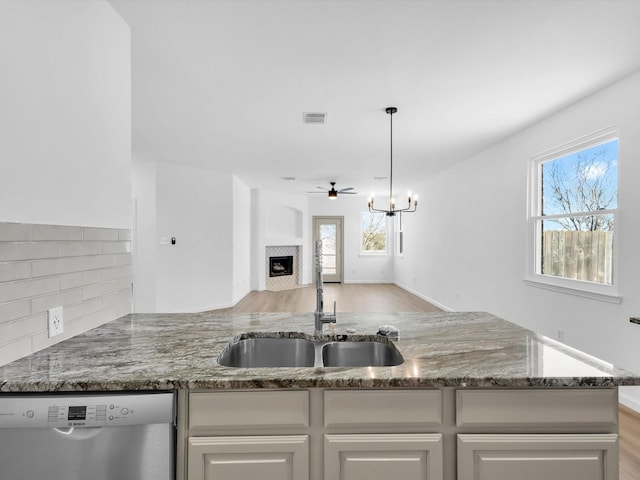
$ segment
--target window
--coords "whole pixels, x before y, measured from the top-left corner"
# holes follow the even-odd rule
[[[618,151],[619,141],[615,132],[610,130],[597,133],[534,158],[532,162],[532,173],[530,234],[533,238],[530,250],[530,279],[552,285],[607,295],[614,295],[615,258],[614,237],[616,214],[618,206]]]
[[[385,214],[376,212],[363,212],[361,222],[361,254],[387,254],[387,223]]]

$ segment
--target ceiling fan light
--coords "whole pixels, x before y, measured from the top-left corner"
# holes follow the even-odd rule
[[[334,200],[337,198],[337,191],[332,189],[332,190],[329,191],[328,194],[329,199]]]

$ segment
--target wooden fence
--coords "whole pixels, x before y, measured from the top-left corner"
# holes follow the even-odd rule
[[[607,231],[544,231],[543,236],[543,261],[542,274],[605,284],[611,284],[613,272],[612,264],[613,250],[613,232]]]

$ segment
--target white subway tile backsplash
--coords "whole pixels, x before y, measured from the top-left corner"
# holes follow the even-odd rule
[[[55,294],[36,297],[31,300],[32,304],[32,313],[45,312],[49,309],[60,306],[69,305],[83,301],[83,292],[82,288],[76,288],[78,289],[68,290]]]
[[[131,291],[119,291],[119,292],[111,295],[107,295],[102,297],[102,307],[105,308],[120,305],[127,302],[131,299]]]
[[[46,314],[38,314],[40,315],[35,315],[11,322],[0,323],[0,337],[5,341],[10,342],[25,336],[30,336],[47,329],[47,319]]]
[[[64,314],[65,324],[80,319],[84,316],[98,311],[102,309],[102,299],[98,298],[92,300],[67,306],[64,309]]]
[[[118,285],[117,280],[112,280],[114,281],[100,283],[87,286],[82,288],[83,294],[83,300],[87,300],[99,297],[103,297],[106,295],[110,295],[116,293],[118,290]]]
[[[131,291],[132,285],[132,277],[128,276],[130,277],[124,277],[117,280],[118,282],[118,291],[127,290]]]
[[[84,227],[84,240],[88,241],[91,240],[116,241],[118,240],[118,229],[102,228]]]
[[[86,256],[58,258],[46,260],[37,260],[32,262],[32,275],[36,277],[65,274],[66,273],[79,272],[87,270],[93,270],[102,268],[104,261],[103,255],[95,255],[93,256]]]
[[[132,234],[131,230],[127,229],[119,229],[118,232],[118,240],[125,241],[131,241],[132,239]]]
[[[117,306],[118,308],[117,318],[121,317],[130,313],[133,311],[133,305],[132,300],[130,300],[126,303],[124,303]]]
[[[100,282],[103,278],[103,270],[91,270],[61,275],[60,276],[60,289],[63,290],[75,288],[84,286]]]
[[[44,241],[67,240],[83,240],[83,228],[80,227],[49,225],[31,225],[31,239],[34,241]]]
[[[22,241],[31,241],[31,225],[27,224],[12,223],[4,222],[0,222],[0,241],[11,241],[15,242]]]
[[[116,267],[112,268],[104,269],[102,271],[101,277],[102,281],[107,281],[127,277],[131,277],[132,273],[132,269],[131,265],[126,265],[124,266]]]
[[[0,263],[0,282],[5,282],[10,281],[21,280],[26,279],[31,277],[31,266],[30,262],[9,262],[5,263]]]
[[[24,280],[22,281],[0,283],[0,303],[29,298],[54,292],[59,291],[59,279],[56,277],[47,277],[49,278]]]
[[[117,253],[131,253],[131,246],[130,242],[126,241],[121,242],[103,242],[102,247],[102,253],[108,254]]]
[[[104,254],[100,256],[101,261],[100,266],[100,268],[104,268],[115,267],[119,265],[119,259],[118,254]]]
[[[31,314],[31,304],[29,299],[5,303],[0,304],[0,324],[4,322],[8,322],[20,318],[25,317]],[[0,335],[0,339],[2,338]]]
[[[29,354],[131,312],[132,308],[132,284],[131,231],[127,229],[25,224],[0,222],[0,365]],[[63,334],[49,339],[47,332],[46,311],[55,306],[63,306],[65,325]]]
[[[117,265],[131,265],[132,263],[132,257],[130,253],[123,253],[119,254],[116,254],[117,258]]]
[[[79,242],[66,242],[60,243],[60,257],[82,256],[91,255],[98,255],[102,253],[102,249],[103,247],[102,242],[91,241]]]
[[[34,242],[2,242],[0,245],[0,261],[4,262],[11,261],[16,261],[37,259],[54,258],[59,257],[59,246],[57,243],[45,242],[40,243]]]
[[[10,342],[0,344],[0,366],[28,355],[32,353],[31,344],[32,346],[31,336],[25,336]]]

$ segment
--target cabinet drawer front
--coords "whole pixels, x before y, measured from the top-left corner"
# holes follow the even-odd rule
[[[189,426],[191,433],[200,432],[217,428],[235,427],[240,428],[280,427],[293,428],[304,428],[309,426],[309,398],[308,391],[235,391],[196,393],[190,394],[189,405]]]
[[[324,448],[325,455],[324,480],[384,479],[395,478],[405,480],[443,480],[443,442],[441,434],[370,434],[348,435],[325,435]]]
[[[440,425],[442,421],[442,409],[441,392],[437,390],[325,390],[324,395],[324,427],[355,426],[421,426]]]
[[[305,434],[296,436],[250,436],[228,437],[189,437],[188,454],[188,479],[205,479],[232,480],[251,478],[269,480],[294,479],[307,480],[309,476],[308,451],[308,438]]]
[[[458,427],[483,427],[526,426],[530,427],[551,425],[569,427],[573,426],[616,429],[617,421],[617,395],[615,389],[587,390],[572,389],[542,390],[529,389],[525,390],[457,390],[456,395],[456,422]]]
[[[555,480],[575,479],[586,480],[618,480],[618,453],[617,434],[591,435],[474,435],[464,434],[458,436],[458,480],[490,480],[503,479],[536,480],[542,479]]]

